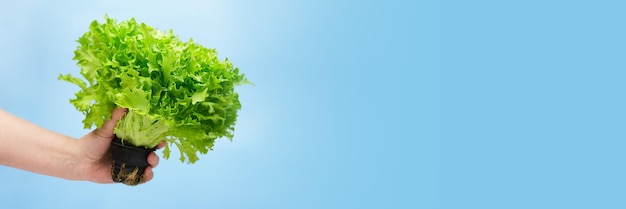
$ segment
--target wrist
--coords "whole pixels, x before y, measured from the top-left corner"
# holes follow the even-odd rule
[[[89,175],[87,174],[88,160],[84,157],[79,140],[72,139],[72,141],[68,144],[71,148],[68,152],[66,159],[63,163],[64,163],[63,167],[66,168],[65,176],[63,178],[70,180],[89,181]]]

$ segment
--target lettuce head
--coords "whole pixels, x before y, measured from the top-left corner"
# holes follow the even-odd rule
[[[143,23],[138,23],[134,18],[120,22],[105,16],[104,22],[92,21],[88,31],[77,40],[78,44],[74,58],[80,68],[81,79],[68,74],[59,76],[59,79],[77,85],[80,89],[69,102],[85,115],[84,128],[100,128],[105,120],[110,119],[112,110],[117,107],[129,109],[127,113],[118,123],[115,129],[115,135],[125,143],[148,148],[152,148],[164,140],[168,142],[164,150],[164,157],[169,158],[171,146],[175,145],[180,152],[180,161],[192,163],[198,160],[198,153],[205,154],[212,149],[215,139],[225,137],[232,140],[237,113],[241,106],[235,86],[248,82],[239,71],[228,59],[220,60],[215,49],[206,48],[190,40],[186,42],[180,40],[172,31],[160,31]]]

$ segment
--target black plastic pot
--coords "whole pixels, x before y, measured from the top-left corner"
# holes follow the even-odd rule
[[[111,171],[113,181],[123,183],[127,185],[137,185],[146,181],[145,180],[143,175],[145,170],[149,164],[147,160],[148,155],[156,149],[148,149],[141,147],[134,146],[128,143],[122,143],[121,139],[115,137],[112,142],[111,147],[111,152],[113,160]]]

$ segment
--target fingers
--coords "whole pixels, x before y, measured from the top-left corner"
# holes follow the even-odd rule
[[[144,181],[145,179],[144,183],[149,181],[153,179],[154,175],[153,170],[152,172],[153,167],[152,166],[148,166],[144,171]]]
[[[153,169],[154,168],[158,165],[159,159],[157,155],[153,152],[151,153],[150,153],[147,159],[147,160],[150,165],[146,167],[146,168],[144,171],[144,179],[143,183],[145,183],[153,179],[154,176]]]
[[[155,168],[155,166],[156,168],[159,162],[159,159],[157,155],[153,152],[148,155],[148,159],[147,160],[151,167]]]
[[[160,149],[166,146],[166,141],[164,140],[156,146],[156,149]]]
[[[148,155],[147,161],[149,164],[149,165],[145,170],[144,172],[144,176],[145,182],[151,181],[154,176],[153,169],[157,167],[159,162],[159,158],[154,151]],[[158,145],[157,146],[156,148],[159,149],[165,146],[165,140]]]
[[[105,121],[101,128],[94,131],[94,134],[101,137],[106,138],[112,138],[114,135],[114,131],[116,124],[123,116],[127,110],[126,108],[117,108],[113,110],[112,115],[110,120]]]

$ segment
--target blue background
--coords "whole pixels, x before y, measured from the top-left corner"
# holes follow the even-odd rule
[[[93,19],[101,20],[104,14],[122,20],[132,17],[160,29],[171,29],[183,39],[194,38],[198,43],[217,49],[222,57],[227,57],[257,85],[238,87],[243,105],[233,141],[220,140],[212,152],[193,165],[182,164],[175,158],[161,161],[152,182],[136,187],[67,181],[0,166],[0,203],[11,208],[42,208],[54,205],[72,208],[119,208],[120,204],[151,208],[559,208],[626,208],[624,153],[625,102],[623,98],[625,73],[624,4],[616,1],[345,1],[163,1],[137,2],[133,1],[57,2],[33,1],[5,2],[0,5],[0,108],[47,128],[78,138],[89,131],[81,129],[81,116],[68,102],[77,88],[56,80],[59,73],[77,73],[78,69],[72,59],[77,40]]]
[[[441,51],[438,88],[439,106],[439,148],[437,166],[437,206],[443,208],[626,208],[625,193],[625,111],[626,101],[624,97],[626,69],[626,51],[624,21],[626,17],[623,1],[442,1],[440,5]]]

